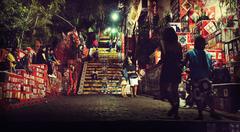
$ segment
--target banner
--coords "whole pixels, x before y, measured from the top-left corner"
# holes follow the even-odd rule
[[[142,7],[142,0],[132,0],[130,6],[130,11],[127,18],[127,32],[129,37],[131,37],[133,33],[134,27],[141,13]]]
[[[192,7],[192,4],[187,0],[179,0],[180,8],[180,19],[182,19],[188,12]]]

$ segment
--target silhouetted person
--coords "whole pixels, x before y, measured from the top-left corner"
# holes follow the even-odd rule
[[[92,80],[97,80],[98,76],[97,78],[98,74],[98,71],[97,73],[96,67],[92,73],[91,78],[92,76]]]
[[[113,46],[113,41],[111,39],[109,42],[109,50],[108,50],[110,53]]]
[[[116,46],[116,51],[119,52],[121,51],[121,40],[119,39],[117,39]]]
[[[36,58],[37,56],[36,60],[36,64],[47,64],[47,55],[46,57],[47,48],[45,47],[41,47],[38,52]]]
[[[186,57],[184,60],[185,66],[186,64],[188,68],[189,66],[190,71],[189,76],[191,80],[192,84],[193,84],[202,80],[203,79],[207,79],[211,80],[211,76],[213,68],[211,56],[209,53],[204,50],[205,48],[206,43],[205,39],[201,36],[199,36],[195,38],[194,47],[194,49],[187,52]],[[213,108],[213,102],[211,92],[207,93],[207,94],[203,96],[202,96],[199,94],[202,99],[197,99],[200,98],[195,95],[193,97],[194,102],[196,102],[199,114],[197,119],[203,119],[203,115],[202,112],[204,108],[205,104],[207,104],[210,108],[211,109],[210,112],[211,116],[215,118],[215,117],[218,118]],[[194,86],[193,89],[195,88]]]
[[[168,116],[174,116],[175,120],[181,118],[178,116],[179,102],[178,88],[181,81],[181,76],[182,68],[181,64],[182,56],[182,50],[181,46],[178,42],[178,38],[176,33],[174,29],[170,27],[166,27],[162,33],[163,45],[162,50],[161,59],[158,64],[162,64],[162,70],[160,78],[160,93],[161,91],[164,95],[166,99],[167,98],[171,105],[171,109],[168,112]]]
[[[34,42],[34,49],[35,53],[34,51],[32,58],[32,63],[34,64],[38,64],[39,58],[38,58],[40,54],[37,53],[41,50],[42,53],[41,47],[42,49],[42,41],[40,39],[36,39]]]
[[[94,52],[92,56],[95,62],[97,62],[99,58],[99,54],[98,47],[95,52]]]

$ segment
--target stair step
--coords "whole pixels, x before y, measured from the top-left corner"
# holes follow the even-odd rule
[[[86,66],[89,67],[105,67],[103,66],[110,68],[121,68],[123,66],[121,65],[109,65],[105,64],[99,65],[94,64]]]
[[[84,91],[90,89],[96,90],[96,89],[100,90],[101,89],[105,89],[101,86],[84,86],[83,89]],[[112,90],[117,89],[121,89],[121,87],[110,86],[112,87],[108,88],[109,89],[114,89]]]
[[[103,85],[101,84],[97,84],[99,85],[95,84],[94,85],[92,84],[90,85],[84,84],[83,88],[91,88],[102,89],[103,87]],[[120,86],[116,85],[109,85],[108,83],[108,87],[113,88],[113,89],[120,88]]]
[[[95,65],[102,65],[107,63],[94,62],[89,62],[88,65],[94,64]],[[118,62],[115,62],[111,64],[115,65],[122,65],[122,63]]]
[[[107,77],[107,79],[111,80],[115,80],[121,78],[122,76],[122,74],[118,73],[114,73],[116,74],[113,73],[111,74],[99,74],[98,73],[97,78],[102,78]],[[86,74],[85,77],[90,78],[92,78],[92,74]]]
[[[89,68],[86,70],[86,74],[87,72],[91,72],[95,70],[96,69],[96,71],[100,73],[100,71],[101,73],[103,69],[102,68]],[[110,68],[106,70],[109,72],[121,72],[122,69],[121,68],[117,69],[112,69]]]
[[[104,83],[84,83],[83,86],[86,87],[91,87],[89,86],[93,87],[97,87],[101,86],[102,88],[103,84]],[[108,83],[108,86],[111,87],[120,87],[120,85],[116,83]]]
[[[99,74],[98,73],[97,78],[102,78],[107,77],[110,81],[111,79],[115,80],[115,78],[121,78],[122,76],[122,74],[118,73],[110,73],[112,74],[109,73],[107,74]],[[85,73],[85,77],[92,78],[92,74],[91,73],[87,73],[86,75]]]
[[[87,67],[87,70],[95,70],[95,69],[98,70],[103,70],[103,66],[94,66],[96,67],[92,66],[91,67]],[[122,68],[120,67],[110,67],[110,66],[105,69],[110,70],[122,70]],[[98,69],[96,69],[96,68],[97,68]]]
[[[108,70],[103,72],[102,68],[101,70],[96,69],[96,70],[98,73],[96,74],[101,74],[105,75],[106,74],[111,74],[109,75],[114,74],[121,74],[122,73],[121,70],[115,70],[109,69],[111,70],[106,69]],[[90,69],[86,70],[86,72],[84,73],[88,74],[92,74],[94,70],[94,67],[91,71]]]
[[[107,73],[102,73],[104,72],[99,70],[98,73],[99,74],[121,74],[121,71],[119,70],[114,71],[112,70],[105,72]],[[92,71],[89,70],[84,73],[88,74],[92,74]]]
[[[105,93],[93,92],[85,92],[81,93],[86,95],[87,94],[108,94],[110,93]],[[113,92],[112,94],[116,95],[123,94],[121,92]]]
[[[122,63],[122,60],[118,59],[108,59],[108,61],[110,61],[112,63]],[[106,63],[106,59],[102,59],[100,58],[98,62]],[[91,63],[96,61],[89,61]]]
[[[109,80],[118,80],[123,76],[116,76],[115,78],[109,77],[106,78]],[[93,80],[92,77],[87,76],[86,78],[85,76],[85,80]],[[96,78],[98,79],[95,80],[103,80],[104,77],[100,77],[102,76]]]
[[[104,93],[109,93],[107,94],[114,93],[121,93],[121,90],[111,90],[113,91],[109,90],[106,90],[102,89],[104,90],[86,90],[83,92],[91,92]]]
[[[109,78],[117,77],[116,78],[122,77],[122,75],[118,73],[114,73],[116,74],[112,73],[112,74],[99,74],[96,76],[102,78],[106,76]],[[90,74],[86,74],[85,77],[92,77],[92,75]]]
[[[97,82],[95,81],[85,80],[87,81],[83,84],[86,85],[84,84],[88,85],[91,84],[89,85],[97,84],[101,85],[107,81],[104,81],[101,80]],[[109,84],[114,85],[112,84],[116,85],[120,85],[120,81],[118,80],[111,80],[106,82]]]
[[[86,69],[91,69],[92,70],[93,69],[94,71],[94,68],[99,68],[97,69],[101,70],[104,68],[102,67],[106,67],[106,69],[117,70],[121,70],[122,68],[122,66],[112,66],[100,65],[102,66],[98,65],[90,65],[86,67],[88,68]]]
[[[85,80],[91,80],[91,82],[96,82],[96,80],[104,80],[105,79],[105,76],[98,76],[97,79],[92,79],[92,77],[91,76],[87,76],[85,77]],[[107,81],[119,81],[122,78],[122,76],[115,76],[114,78],[113,76],[107,76]],[[90,81],[89,82],[90,82]]]
[[[93,64],[91,65],[86,66],[91,68],[92,67],[105,67],[103,66],[110,68],[121,68],[123,66],[121,65],[108,65],[104,64],[100,65]]]
[[[102,83],[104,81],[100,80],[87,80],[83,83]],[[118,83],[120,81],[118,80],[108,80],[108,82],[114,83]]]
[[[109,56],[107,57],[114,56],[118,56],[118,55],[117,51],[116,53],[102,52],[99,52],[98,54],[99,58],[101,56]]]
[[[86,83],[82,86],[90,87],[88,86],[97,87],[101,86],[102,87],[104,83],[97,82],[99,83]],[[120,83],[112,82],[108,82],[107,85],[109,87],[120,87]]]
[[[106,94],[101,92],[109,89],[109,94],[113,94],[115,91],[115,94],[121,94],[120,81],[121,76],[122,78],[122,74],[121,72],[123,63],[120,62],[118,58],[119,54],[110,52],[101,53],[101,50],[105,50],[109,48],[101,48],[103,49],[99,49],[99,51],[102,56],[98,57],[100,61],[101,59],[105,62],[88,62],[86,66],[86,70],[83,79],[84,77],[84,80],[82,84],[81,82],[81,87],[82,91],[81,94]],[[94,80],[92,80],[92,73],[95,69],[98,73],[98,79]],[[109,88],[104,89],[103,87],[103,83],[106,82],[105,79],[103,82],[103,78],[104,78],[107,77],[107,86]],[[103,70],[104,65],[106,67],[106,71],[105,73],[103,72],[104,68]],[[95,49],[91,50],[94,51],[94,50]],[[104,56],[105,54],[106,56],[106,57]],[[115,59],[115,60],[113,59],[114,57]]]

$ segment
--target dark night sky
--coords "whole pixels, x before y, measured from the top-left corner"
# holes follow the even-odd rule
[[[101,1],[99,0],[66,0],[65,9],[66,10],[70,12],[76,12],[82,14],[86,14],[88,15],[96,9],[97,9],[98,3]],[[106,10],[112,9],[113,8],[117,8],[117,6],[118,0],[101,0],[103,3],[105,11]]]
[[[87,25],[91,24],[87,22],[89,20],[87,20],[90,14],[98,13],[97,12],[97,10],[100,0],[66,0],[65,6],[59,14],[60,15],[65,18],[73,24],[73,25],[86,27],[86,25]],[[103,3],[105,14],[105,15],[107,18],[111,11],[117,9],[117,5],[119,0],[101,0]],[[57,21],[61,23],[60,25],[56,25],[57,23],[54,26],[58,27],[60,31],[66,28],[66,30],[69,30],[68,27],[71,28],[70,26],[58,18],[55,18],[55,22]],[[41,4],[45,4],[51,1],[52,0],[43,0],[45,1]],[[79,18],[79,22],[80,23],[76,24],[76,19]],[[85,26],[83,26],[84,24]]]

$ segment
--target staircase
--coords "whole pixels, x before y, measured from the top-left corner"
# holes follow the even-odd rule
[[[109,48],[98,48],[99,56],[99,61],[102,62],[107,62],[105,61],[112,62],[122,62],[123,59],[121,51],[120,53],[116,52],[115,48],[112,48],[110,53],[109,51]],[[96,48],[91,48],[90,51],[89,55],[90,53],[90,55],[96,51]]]
[[[121,53],[117,53],[114,48],[110,53],[107,48],[98,48],[99,54],[99,61],[97,62],[85,62],[83,68],[82,77],[80,81],[80,85],[79,89],[78,94],[121,94],[120,80],[122,76],[121,72],[122,68]],[[92,72],[96,69],[97,73],[98,73],[97,78],[96,80],[93,80],[91,74],[92,76]],[[90,54],[94,52],[95,52],[95,48],[90,49]],[[104,87],[104,84],[107,84],[107,87]]]

